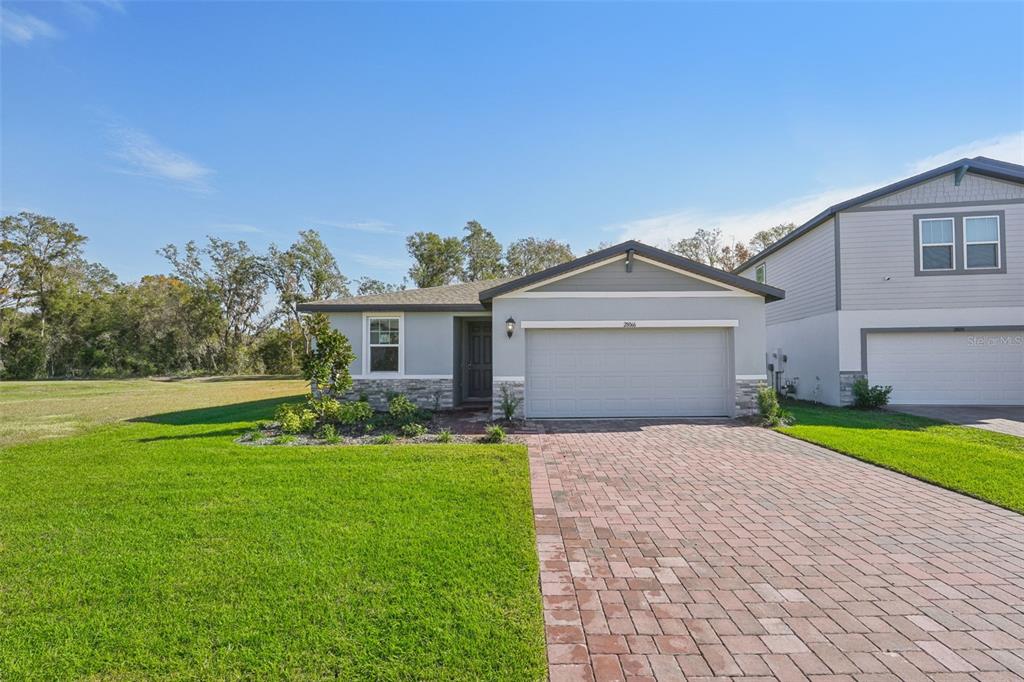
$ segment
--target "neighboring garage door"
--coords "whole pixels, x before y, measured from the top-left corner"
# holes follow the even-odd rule
[[[526,362],[525,411],[527,417],[649,417],[672,416],[721,416],[730,414],[732,386],[729,374],[727,331],[723,329],[642,329],[528,329],[526,339]]]
[[[889,401],[895,404],[977,404],[981,405],[1024,404],[1024,348],[1021,331],[995,332],[967,332],[867,333],[867,361],[868,377],[871,384],[891,385],[894,389]]]

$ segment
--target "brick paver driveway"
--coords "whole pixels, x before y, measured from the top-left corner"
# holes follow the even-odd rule
[[[630,421],[545,423],[529,440],[551,679],[692,679],[704,676],[839,680],[897,679],[988,680],[1024,679],[1024,517],[763,429],[726,422],[660,424]]]

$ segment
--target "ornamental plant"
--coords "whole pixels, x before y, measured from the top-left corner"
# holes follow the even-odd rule
[[[330,328],[326,316],[321,313],[310,317],[307,322],[312,340],[303,362],[303,375],[310,383],[311,392],[318,396],[324,393],[335,396],[342,395],[351,389],[353,384],[348,368],[355,356],[348,339],[338,331]]]

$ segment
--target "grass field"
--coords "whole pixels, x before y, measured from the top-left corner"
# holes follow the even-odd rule
[[[71,437],[39,440],[0,449],[0,679],[544,679],[546,668],[526,451],[521,446],[245,447],[232,441],[255,420],[270,416],[275,400],[250,401],[240,405],[173,411],[154,422],[103,424]],[[106,392],[111,403],[133,403],[130,398]],[[260,389],[296,393],[288,384]],[[169,398],[181,408],[185,393]],[[22,392],[20,414],[30,413]],[[206,393],[198,402],[216,401]]]
[[[0,447],[21,442],[72,435],[95,425],[154,414],[303,394],[308,389],[302,380],[265,377],[229,378],[216,377],[173,381],[153,379],[62,381],[0,382]]]
[[[950,424],[912,415],[883,411],[864,411],[798,403],[785,405],[796,417],[796,424],[776,429],[784,433],[926,481],[1024,513],[1024,439],[1004,434]]]

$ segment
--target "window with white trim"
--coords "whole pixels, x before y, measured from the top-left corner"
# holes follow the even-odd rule
[[[766,265],[763,263],[758,265],[755,269],[755,280],[759,283],[766,284]]]
[[[955,239],[954,218],[937,218],[921,219],[919,223],[920,239],[920,270],[925,271],[955,270]]]
[[[369,343],[369,372],[374,373],[380,372],[395,373],[400,372],[400,350],[401,318],[395,317],[370,317],[368,321]]]
[[[966,269],[1000,268],[1000,233],[999,216],[964,216],[964,263]]]

